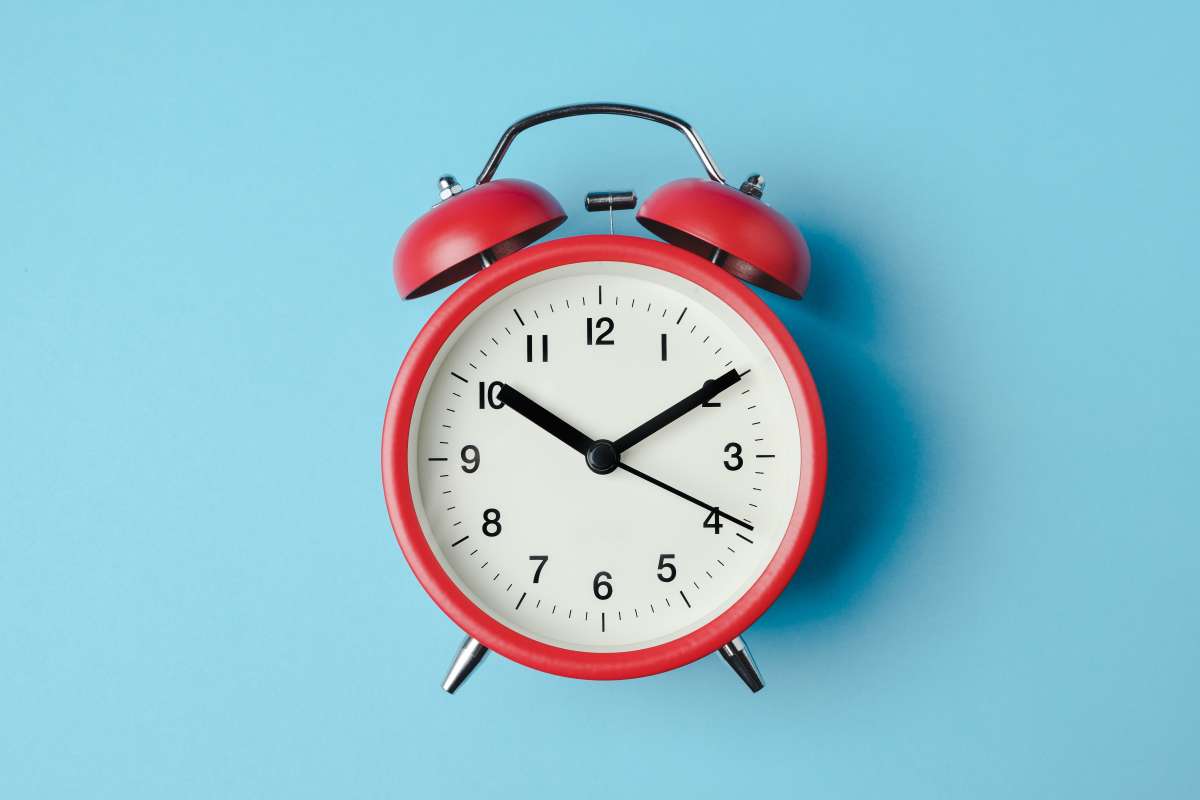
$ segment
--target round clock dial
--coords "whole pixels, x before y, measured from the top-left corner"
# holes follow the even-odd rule
[[[446,335],[419,387],[407,432],[407,472],[415,514],[432,554],[451,581],[473,604],[509,630],[550,646],[593,653],[637,650],[677,640],[709,623],[735,604],[763,574],[784,539],[797,505],[802,447],[795,403],[781,369],[756,331],[721,298],[673,272],[633,263],[587,260],[532,273],[487,298]],[[604,440],[586,455],[587,443]]]

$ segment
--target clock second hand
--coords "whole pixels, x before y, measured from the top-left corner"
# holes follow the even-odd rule
[[[675,495],[707,510],[750,531],[754,530],[753,526],[722,511],[718,507],[712,506],[688,494],[622,462],[617,466]]]

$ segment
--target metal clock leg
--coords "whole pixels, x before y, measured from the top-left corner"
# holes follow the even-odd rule
[[[719,651],[722,657],[753,692],[757,692],[764,687],[764,682],[751,654],[742,638],[739,636],[721,647]]]
[[[473,637],[467,635],[453,661],[441,687],[447,692],[452,694],[461,686],[489,652],[486,647]]]

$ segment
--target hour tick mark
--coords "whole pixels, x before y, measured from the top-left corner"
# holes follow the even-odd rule
[[[523,320],[523,319],[517,310],[514,307],[513,312],[520,323],[523,327],[525,324]]]
[[[452,543],[451,547],[455,547],[470,538],[469,535],[466,535],[456,541]]]
[[[606,616],[605,612],[602,612],[601,617],[601,629],[603,633],[606,628]]]
[[[444,462],[448,461],[448,457],[429,457],[427,461],[434,462]]]
[[[687,311],[687,307],[684,307],[684,308],[677,319],[676,324],[679,325]]]
[[[679,593],[683,599],[685,603],[689,608],[691,607],[691,603],[690,602],[682,590],[680,590]]]
[[[465,383],[469,383],[469,381],[464,377],[453,371],[451,371],[451,375],[461,381]]]
[[[527,593],[523,593],[515,606],[514,610],[518,610],[526,597]]]
[[[756,454],[756,458],[775,458],[775,454]]]
[[[739,532],[735,534],[740,538],[749,543],[753,543],[753,540],[750,539]]]

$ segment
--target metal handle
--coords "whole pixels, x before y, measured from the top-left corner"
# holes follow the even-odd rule
[[[605,114],[629,116],[644,119],[665,125],[682,133],[694,149],[710,179],[722,183],[727,182],[699,137],[687,122],[671,114],[644,107],[615,103],[584,103],[553,108],[532,114],[516,121],[504,133],[495,147],[476,181],[477,185],[490,181],[494,176],[506,152],[517,135],[527,129],[543,123],[572,116]]]

